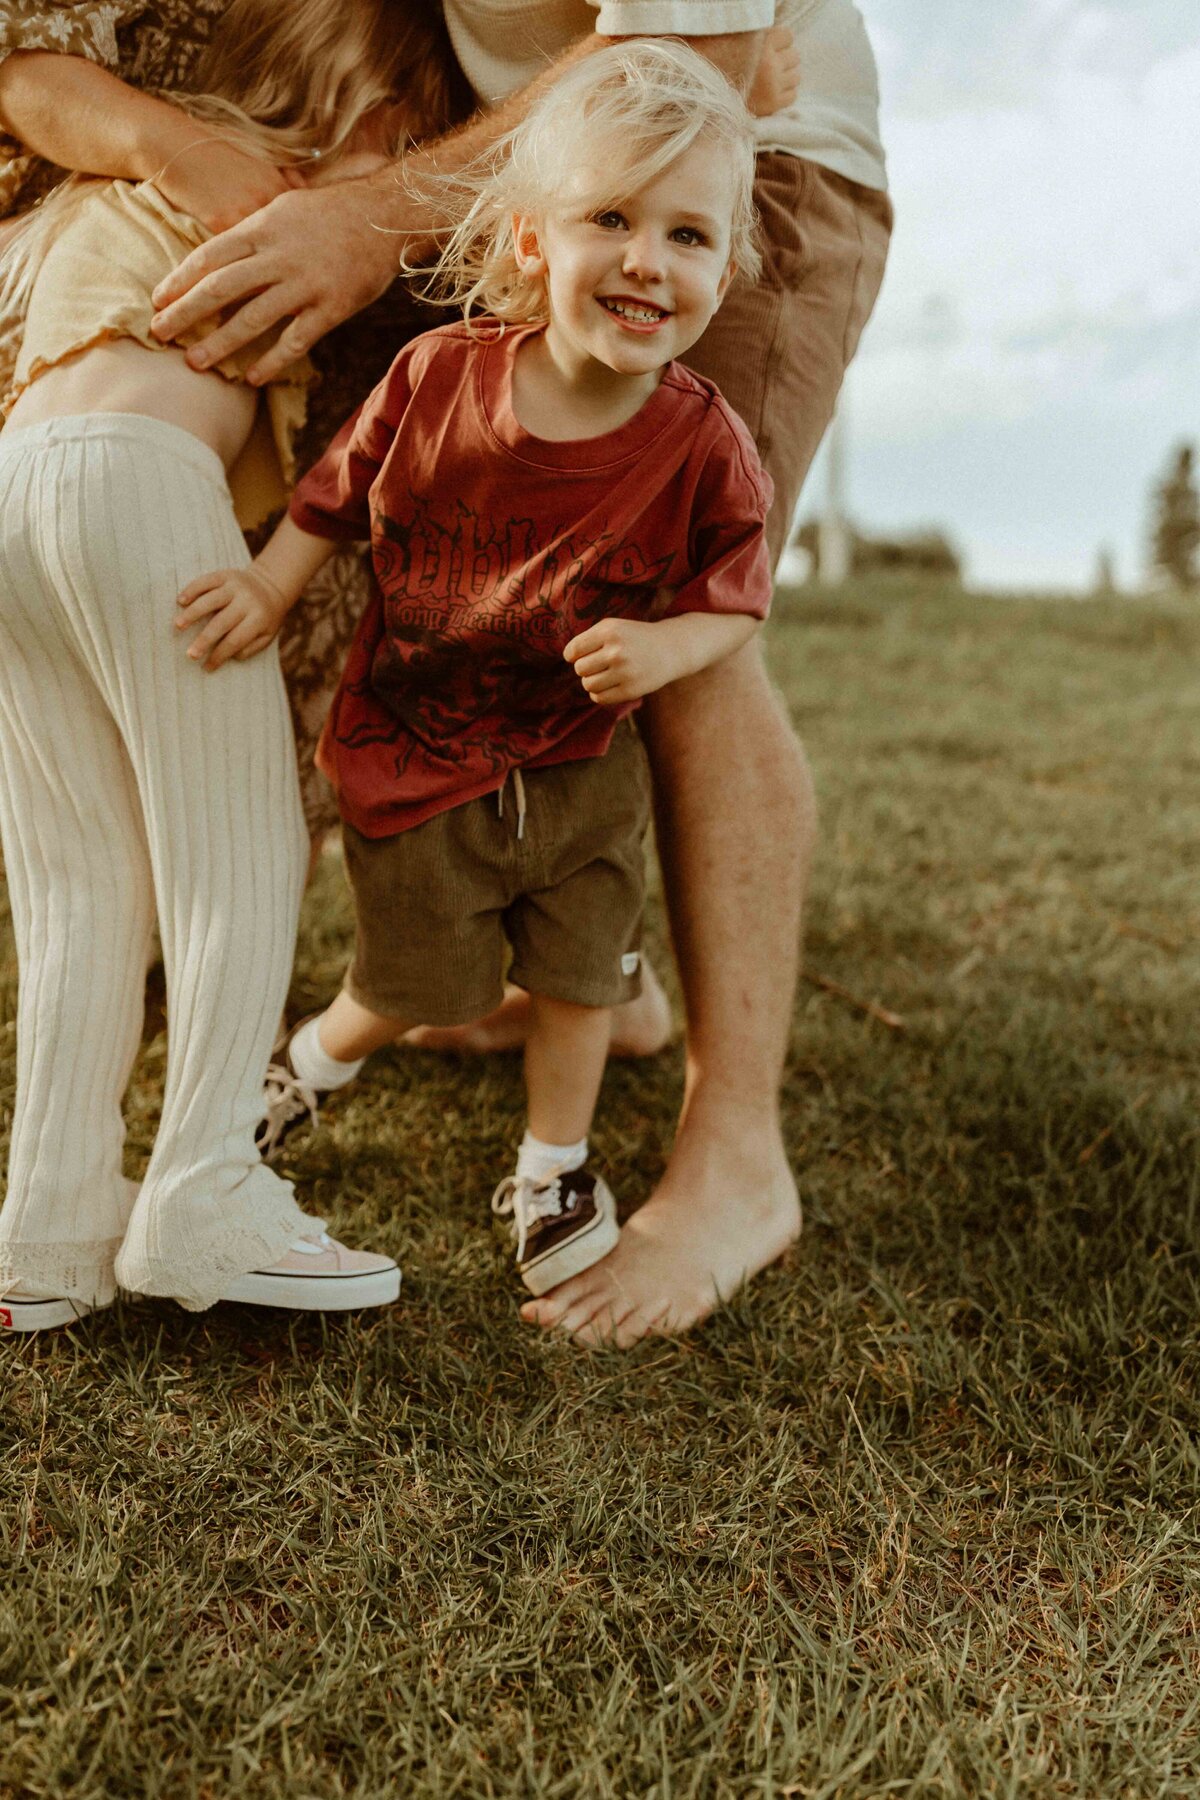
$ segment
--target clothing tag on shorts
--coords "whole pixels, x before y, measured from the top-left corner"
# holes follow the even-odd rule
[[[622,954],[621,961],[621,972],[626,975],[631,975],[637,972],[640,964],[640,954],[636,952]]]

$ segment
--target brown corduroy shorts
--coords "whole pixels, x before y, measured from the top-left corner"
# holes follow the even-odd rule
[[[632,719],[624,719],[606,755],[522,772],[524,819],[520,822],[518,783],[447,810],[398,835],[372,840],[343,823],[346,865],[356,905],[356,947],[344,987],[354,1000],[382,1016],[438,1026],[465,1023],[491,1012],[503,997],[505,945],[513,951],[509,979],[530,991],[584,1006],[610,1007],[635,998],[641,989],[640,952],[644,890],[644,842],[650,815],[650,779],[644,751]]]

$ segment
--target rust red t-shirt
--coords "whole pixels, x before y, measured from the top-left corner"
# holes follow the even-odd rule
[[[456,323],[415,338],[296,490],[290,514],[306,533],[333,538],[370,538],[375,578],[320,745],[318,763],[335,784],[343,816],[366,837],[386,837],[500,786],[511,769],[602,755],[627,707],[596,706],[561,653],[571,637],[610,614],[649,619],[696,611],[767,614],[772,580],[763,528],[772,490],[748,433],[713,386],[673,362],[637,416],[610,434],[562,442],[537,439],[519,425],[512,407],[512,357],[533,328],[468,328]]]

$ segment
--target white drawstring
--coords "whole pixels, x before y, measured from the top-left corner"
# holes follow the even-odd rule
[[[515,767],[509,771],[497,792],[498,806],[498,816],[503,818],[505,790],[510,773],[512,778],[517,807],[517,829],[516,836],[519,841],[523,839],[524,828],[527,811],[525,786],[521,770]]]

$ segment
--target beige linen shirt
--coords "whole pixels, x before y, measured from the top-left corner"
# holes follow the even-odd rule
[[[620,0],[444,0],[449,35],[464,73],[481,100],[492,105],[528,82],[581,37],[588,34],[701,36],[764,29],[776,21],[789,26],[801,58],[801,85],[795,101],[784,111],[758,122],[758,148],[801,156],[874,189],[887,191],[885,160],[879,135],[877,70],[862,18],[851,0]]]

